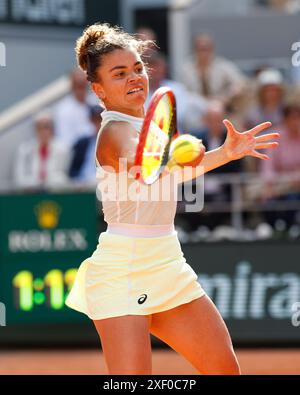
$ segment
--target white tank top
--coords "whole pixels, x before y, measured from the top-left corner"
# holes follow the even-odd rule
[[[95,151],[95,156],[98,185],[97,192],[102,202],[102,208],[105,222],[109,225],[116,224],[157,225],[173,225],[176,212],[177,202],[177,187],[174,176],[170,173],[160,178],[150,185],[146,185],[135,179],[124,170],[118,173],[112,173],[104,169],[99,163]],[[124,121],[130,123],[139,134],[144,119],[113,111],[103,111],[101,115],[102,119],[101,127],[97,137],[96,148],[102,131],[107,124],[112,121]]]

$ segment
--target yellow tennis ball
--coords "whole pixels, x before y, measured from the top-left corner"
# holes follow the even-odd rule
[[[197,166],[202,161],[205,151],[204,146],[200,143],[203,141],[191,135],[187,134],[184,134],[179,136],[179,137],[172,141],[170,148],[170,153],[171,157],[175,160],[178,165],[183,166]]]

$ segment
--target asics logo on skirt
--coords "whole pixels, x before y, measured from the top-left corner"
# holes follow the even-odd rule
[[[146,300],[147,299],[147,295],[145,294],[143,294],[139,297],[138,302],[139,304],[143,304]]]

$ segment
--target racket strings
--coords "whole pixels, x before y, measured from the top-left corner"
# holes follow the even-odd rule
[[[169,160],[169,155],[170,145],[173,137],[177,132],[176,103],[173,92],[169,88],[165,87],[157,90],[151,99],[143,124],[135,161],[136,165],[140,166],[140,170],[138,176],[144,183],[149,184],[153,183],[157,178]]]
[[[169,139],[164,151],[162,161],[161,163],[163,167],[164,166],[166,165],[169,159],[169,149],[172,139],[172,138],[176,131],[176,126],[177,122],[176,115],[176,109],[174,106],[173,109],[171,112],[170,123],[169,127],[169,131],[168,135]]]

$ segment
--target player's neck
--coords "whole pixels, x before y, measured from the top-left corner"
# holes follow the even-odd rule
[[[145,112],[144,107],[137,109],[119,108],[119,107],[117,108],[113,106],[108,106],[106,107],[107,111],[114,111],[129,115],[134,117],[143,118],[144,118],[145,114]]]

